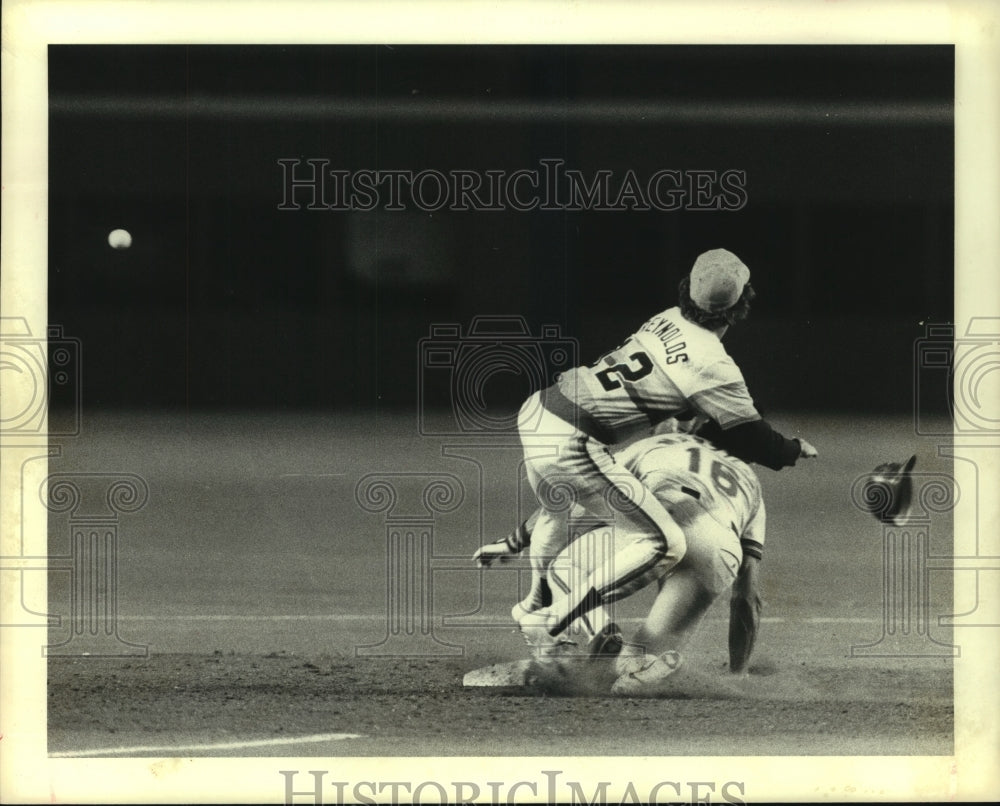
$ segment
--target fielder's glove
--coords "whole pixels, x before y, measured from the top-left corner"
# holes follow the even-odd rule
[[[537,511],[504,538],[481,547],[473,556],[478,567],[483,568],[490,567],[494,562],[505,563],[514,558],[530,544],[531,531],[541,511]]]

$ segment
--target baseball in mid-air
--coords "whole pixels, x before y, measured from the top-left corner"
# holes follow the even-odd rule
[[[132,242],[132,236],[126,229],[113,229],[108,236],[108,242],[111,247],[115,249],[125,249],[129,248]]]

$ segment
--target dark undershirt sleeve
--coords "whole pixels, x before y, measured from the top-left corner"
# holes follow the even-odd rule
[[[755,462],[774,470],[794,465],[800,454],[801,446],[797,439],[788,439],[772,428],[768,422],[762,419],[751,422],[740,424],[724,430],[716,422],[709,422],[699,430],[698,435],[708,440],[722,449],[747,462]]]

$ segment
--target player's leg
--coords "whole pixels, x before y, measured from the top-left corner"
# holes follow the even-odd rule
[[[546,619],[543,623],[546,633],[548,629],[548,613],[561,608],[564,599],[575,596],[574,592],[588,589],[593,586],[595,572],[609,564],[609,560],[632,538],[621,534],[608,525],[604,524],[587,532],[573,542],[550,564],[549,573],[553,595],[553,604],[546,612]],[[602,600],[591,609],[574,618],[564,632],[568,639],[577,644],[584,655],[599,655],[616,654],[621,645],[621,630],[615,622],[612,602]]]
[[[587,578],[581,584],[574,586],[548,610],[551,617],[549,633],[555,637],[571,622],[597,608],[603,603],[627,596],[668,572],[682,559],[686,551],[686,538],[683,530],[651,491],[644,487],[635,476],[614,462],[605,450],[599,449],[590,441],[582,440],[578,449],[592,470],[585,477],[588,483],[580,486],[579,501],[588,511],[596,513],[613,526],[616,537],[614,553],[595,566]]]
[[[512,617],[519,622],[525,615],[550,605],[553,599],[548,573],[549,565],[567,543],[568,525],[566,517],[561,513],[542,510],[534,524],[539,537],[531,542],[528,553],[531,571],[531,584],[527,594],[512,608]]]
[[[667,650],[683,651],[698,628],[713,602],[732,585],[740,564],[741,550],[739,541],[734,531],[722,525],[706,513],[693,520],[687,527],[688,551],[684,562],[670,578],[664,580],[662,587],[646,618],[633,639],[646,646],[649,652],[658,654]]]
[[[633,641],[644,648],[647,653],[657,655],[669,650],[682,652],[702,622],[717,594],[706,588],[698,574],[690,566],[678,568],[669,578],[665,579],[648,615],[633,637]]]
[[[531,570],[531,585],[527,594],[512,610],[512,615],[517,621],[525,614],[546,606],[552,601],[547,578],[547,566],[567,544],[569,537],[568,518],[576,498],[574,469],[567,466],[566,447],[581,435],[577,428],[542,408],[538,392],[527,400],[520,410],[518,424],[520,438],[524,452],[524,465],[528,481],[541,507],[537,517],[531,527],[531,537],[528,553]]]
[[[682,663],[683,654],[714,601],[731,586],[739,566],[740,543],[733,530],[722,525],[705,513],[687,524],[688,550],[684,560],[673,573],[663,579],[657,596],[646,619],[629,642],[642,647],[648,660],[639,668],[624,669],[612,689],[613,693],[630,696],[655,694],[665,679],[673,674]]]
[[[637,589],[648,583],[652,575],[671,568],[684,556],[685,535],[652,492],[644,487],[637,478],[615,462],[606,446],[543,409],[539,420],[537,399],[534,395],[523,405],[519,419],[519,427],[528,479],[544,511],[536,523],[531,538],[532,584],[528,594],[513,611],[516,618],[539,609],[547,598],[547,567],[569,541],[569,513],[576,505],[603,521],[613,523],[615,530],[631,540],[604,565],[587,590],[574,590],[557,613],[550,634],[555,636],[572,620],[596,607],[611,590]]]

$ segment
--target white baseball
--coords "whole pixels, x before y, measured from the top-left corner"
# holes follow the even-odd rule
[[[125,249],[129,248],[132,242],[132,238],[129,232],[124,229],[113,229],[108,236],[108,242],[111,247],[115,249]]]

